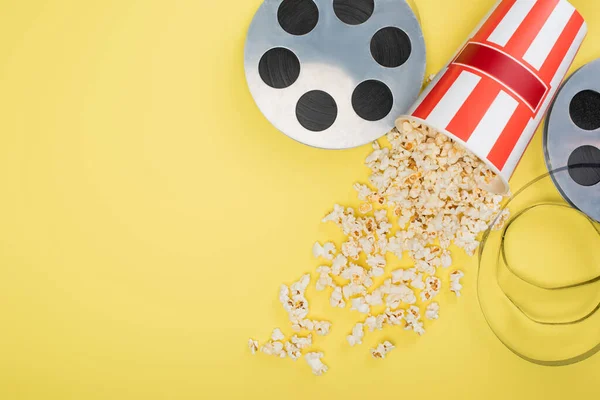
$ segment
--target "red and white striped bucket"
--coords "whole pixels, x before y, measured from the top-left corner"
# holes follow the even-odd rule
[[[587,25],[578,11],[567,0],[501,0],[483,21],[457,55],[436,77],[402,120],[415,120],[430,126],[456,140],[488,164],[498,177],[488,189],[498,193],[509,192],[508,182],[525,151],[573,61],[587,32]]]

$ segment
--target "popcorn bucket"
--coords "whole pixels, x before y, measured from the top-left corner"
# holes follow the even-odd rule
[[[496,193],[505,193],[509,191],[508,182],[544,116],[579,49],[587,32],[587,26],[581,14],[566,0],[502,0],[497,4],[467,41],[458,54],[436,77],[405,116],[400,117],[399,122],[407,120],[417,121],[445,134],[463,145],[487,164],[497,175],[486,189]]]

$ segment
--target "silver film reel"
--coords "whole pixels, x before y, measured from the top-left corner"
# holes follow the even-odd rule
[[[418,96],[424,79],[426,57],[424,40],[417,16],[405,0],[265,0],[257,12],[248,32],[245,50],[245,70],[250,91],[261,111],[274,126],[293,139],[311,146],[328,149],[340,149],[356,147],[370,142],[382,136],[394,127],[395,119],[409,108]]]
[[[565,199],[571,204],[595,220],[600,222],[600,168],[595,166],[600,164],[600,78],[600,59],[586,65],[573,74],[561,88],[553,104],[546,123],[544,135],[544,148],[547,166],[549,171],[565,166],[571,167],[567,173],[553,174],[552,178],[557,188]]]

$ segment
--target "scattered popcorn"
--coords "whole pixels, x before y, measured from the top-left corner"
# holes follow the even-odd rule
[[[423,274],[418,272],[416,268],[408,269],[407,270],[401,269],[396,270],[392,272],[392,283],[402,283],[408,286],[409,285],[415,289],[421,290],[425,288],[425,284],[423,280]]]
[[[383,315],[384,321],[390,325],[394,326],[398,326],[401,325],[403,318],[404,320],[405,314],[405,310],[401,309],[397,310],[392,310],[388,308]]]
[[[279,299],[284,308],[288,313],[290,320],[293,323],[304,319],[308,314],[308,302],[304,295],[310,281],[310,275],[308,274],[302,277],[299,281],[294,283],[290,288],[285,285],[282,285],[280,291]]]
[[[328,335],[331,327],[331,322],[323,321],[314,321],[314,331],[320,336],[324,336]]]
[[[406,250],[417,263],[417,269],[432,276],[436,267],[452,264],[448,253],[427,251],[439,238],[441,250],[446,250],[452,241],[471,255],[478,246],[477,235],[489,227],[500,213],[503,197],[489,193],[480,188],[479,182],[488,183],[495,176],[481,160],[444,135],[417,122],[398,120],[396,129],[388,133],[387,137],[390,147],[375,146],[372,154],[367,158],[366,164],[373,171],[369,180],[371,187],[356,183],[355,188],[362,198],[379,205],[387,204],[397,218],[400,229],[390,241],[388,250],[400,258]],[[339,223],[348,216],[348,212],[338,205],[336,210]],[[384,234],[389,234],[387,223],[379,231]],[[388,212],[381,209],[381,219]],[[499,220],[502,225],[506,220]]]
[[[319,278],[316,284],[316,287],[317,291],[322,291],[326,289],[328,287],[333,287],[334,285],[333,279],[331,275],[330,276],[331,268],[324,266],[320,266],[322,267],[317,268],[317,273],[319,274]]]
[[[432,299],[440,293],[441,287],[441,280],[435,276],[431,276],[426,279],[425,285],[425,289],[421,293],[421,297],[422,301],[426,302]]]
[[[353,297],[357,295],[361,295],[361,296],[365,295],[367,291],[365,287],[362,285],[351,283],[342,288],[342,292],[345,299],[349,300]]]
[[[395,347],[393,344],[388,341],[386,341],[383,343],[378,345],[375,349],[371,349],[371,353],[374,358],[380,359],[384,359],[388,353],[392,351]]]
[[[368,303],[366,301],[364,297],[356,297],[358,298],[354,298],[350,301],[352,302],[352,306],[351,310],[356,310],[361,313],[368,314],[370,311],[370,307]]]
[[[270,341],[268,342],[262,346],[261,350],[264,354],[272,356],[276,356],[281,358],[285,358],[287,356],[287,352],[284,349],[284,345],[282,342],[276,341]]]
[[[354,188],[357,192],[359,200],[364,201],[365,201],[373,194],[372,190],[368,188],[368,186],[357,183],[354,186]]]
[[[450,279],[451,283],[450,286],[450,290],[454,293],[459,297],[461,296],[461,291],[463,287],[460,282],[460,280],[464,277],[464,273],[460,270],[456,270],[450,274]]]
[[[301,349],[297,347],[297,346],[290,342],[286,342],[284,346],[286,353],[288,357],[295,361],[301,357],[302,355]]]
[[[280,289],[279,300],[283,305],[289,301],[290,291],[288,286],[284,285],[282,285]]]
[[[494,223],[493,228],[491,228],[495,231],[499,231],[504,227],[510,216],[510,212],[508,209],[504,209],[498,216]]]
[[[384,256],[382,255],[369,255],[367,258],[366,263],[371,267],[372,275],[376,277],[382,276],[384,274],[384,270],[386,265],[386,260]]]
[[[284,348],[286,353],[288,357],[295,361],[302,356],[302,350],[308,347],[312,344],[312,334],[307,337],[299,337],[295,334],[290,341],[284,343]]]
[[[419,335],[423,335],[425,332],[421,318],[420,311],[419,307],[411,306],[405,316],[405,323],[406,321],[405,330],[412,330]]]
[[[318,321],[314,320],[304,319],[296,322],[292,324],[292,330],[295,332],[299,332],[303,330],[312,331],[316,333],[321,336],[325,336],[328,334],[331,327],[331,322],[325,321]]]
[[[369,254],[369,257],[371,257],[371,254],[375,251],[376,247],[376,245],[375,241],[373,237],[360,237],[362,238],[358,238],[358,243],[359,247],[365,254]]]
[[[316,290],[322,291],[329,287],[333,289],[329,300],[332,307],[345,308],[348,301],[353,309],[368,315],[363,323],[356,324],[347,339],[351,346],[362,344],[366,327],[370,333],[387,325],[401,326],[420,335],[425,333],[416,291],[423,302],[429,302],[438,295],[441,289],[441,280],[435,276],[440,268],[450,268],[453,262],[449,248],[453,243],[472,257],[480,244],[480,235],[491,227],[501,230],[511,215],[501,208],[504,196],[489,193],[481,188],[489,184],[497,176],[481,160],[448,137],[416,121],[398,120],[395,128],[386,136],[390,146],[384,147],[377,141],[372,144],[373,152],[366,158],[366,165],[372,170],[367,184],[354,184],[360,203],[357,210],[336,204],[331,212],[323,218],[323,222],[332,222],[340,228],[347,238],[341,243],[339,255],[334,243],[314,243],[313,252],[314,257],[333,261],[331,266],[320,266],[317,270]],[[331,327],[331,322],[308,320],[309,306],[305,294],[311,275],[306,275],[290,286],[282,285],[279,294],[279,300],[287,312],[294,332],[307,331],[326,336]],[[305,349],[312,345],[312,335],[302,338],[295,335],[285,343],[282,331],[276,328],[270,340],[260,348],[263,353],[283,358],[289,357],[296,361]],[[400,260],[406,254],[414,260],[413,268],[396,270],[378,287],[373,288],[373,279],[384,276],[387,265],[386,254],[391,253]],[[304,355],[316,376],[321,375],[329,369],[321,360],[324,353],[311,353]],[[450,274],[450,288],[457,296],[461,296],[463,272],[456,270]],[[395,346],[385,341],[370,352],[376,358],[384,358]],[[439,319],[439,304],[433,301],[424,311],[426,320]],[[386,311],[378,315],[370,315],[371,307],[386,305]],[[259,350],[258,342],[250,338],[248,345],[253,354]],[[405,304],[409,309],[401,308]]]
[[[253,355],[259,350],[259,345],[258,341],[251,339],[249,339],[248,344],[248,346],[250,350]]]
[[[385,317],[382,313],[382,315],[374,316],[370,316],[365,320],[364,325],[365,326],[369,329],[369,332],[373,332],[377,329],[382,331],[385,321]]]
[[[324,353],[320,353],[312,352],[314,353],[309,353],[304,356],[307,362],[316,376],[320,376],[327,372],[328,368],[321,360],[324,356]]]
[[[362,344],[362,340],[364,337],[364,325],[361,323],[357,323],[359,324],[356,324],[352,331],[352,334],[347,337],[348,343],[349,341],[350,346],[353,346]]]
[[[314,328],[315,325],[313,321],[308,319],[304,319],[302,320],[298,320],[292,323],[292,330],[295,332],[299,332],[303,330],[312,331],[314,331],[315,327]]]
[[[426,314],[425,315],[427,319],[432,320],[437,320],[439,317],[439,311],[440,307],[438,303],[434,302],[429,305],[426,310]]]
[[[387,211],[384,209],[382,209],[375,212],[374,215],[376,222],[380,223],[383,222],[387,222],[388,220],[387,215]]]
[[[318,242],[316,242],[313,247],[313,254],[315,258],[317,258],[322,257],[329,260],[332,260],[335,254],[336,250],[336,248],[334,244],[329,242],[322,245]]]
[[[331,269],[331,274],[335,276],[340,276],[347,267],[348,265],[348,259],[342,254],[338,254],[334,260]]]
[[[364,203],[360,205],[358,209],[359,213],[364,214],[366,214],[372,211],[373,209],[373,207],[371,203]]]
[[[450,267],[452,264],[452,258],[449,251],[446,250],[442,252],[441,258],[441,262],[443,267],[446,268]]]
[[[352,239],[342,244],[342,254],[348,258],[352,259],[353,260],[358,260],[360,256],[360,249],[361,251],[360,245],[354,240]]]
[[[344,216],[345,211],[344,207],[341,206],[336,204],[335,206],[334,204],[334,210],[329,214],[321,221],[324,223],[329,222],[333,222],[339,224]]]
[[[350,283],[354,285],[360,285],[368,287],[372,286],[373,282],[370,275],[366,269],[358,265],[351,263],[349,268],[348,268],[342,273],[341,277],[345,279],[350,280]]]
[[[365,302],[370,306],[378,306],[383,304],[383,294],[381,290],[382,289],[376,289],[370,294],[365,295]]]
[[[402,302],[406,304],[414,304],[417,302],[417,298],[413,290],[404,284],[398,285],[391,285],[389,288],[389,294],[385,298],[386,306],[391,309],[395,309],[399,307]]]
[[[281,341],[281,340],[285,339],[285,337],[281,330],[279,328],[275,328],[271,336],[271,340],[274,341]]]
[[[312,334],[307,337],[300,337],[296,335],[294,335],[290,340],[292,344],[301,350],[310,347],[312,344]]]
[[[345,308],[346,304],[344,300],[344,297],[342,292],[342,288],[338,286],[336,286],[333,291],[330,298],[330,305],[335,308],[335,307],[340,308]]]
[[[304,274],[306,275],[302,276],[300,280],[294,283],[290,286],[291,294],[293,296],[299,295],[304,293],[304,292],[307,288],[309,284],[311,279],[310,274]]]

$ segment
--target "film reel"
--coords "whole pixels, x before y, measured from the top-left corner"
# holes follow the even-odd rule
[[[394,127],[395,118],[408,110],[420,93],[425,73],[425,44],[417,15],[406,0],[265,0],[257,12],[248,32],[245,50],[245,71],[250,90],[260,110],[273,125],[288,136],[307,145],[329,149],[351,148],[368,143],[381,137]]]

